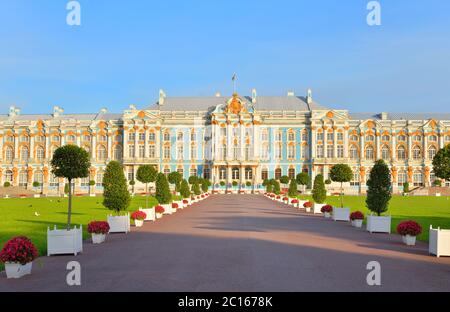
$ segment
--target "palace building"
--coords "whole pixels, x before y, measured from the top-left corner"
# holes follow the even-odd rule
[[[401,191],[403,183],[408,182],[415,187],[429,186],[435,179],[432,169],[432,160],[438,150],[450,143],[450,114],[440,113],[352,113],[346,110],[336,110],[322,106],[313,100],[311,89],[306,96],[297,96],[292,92],[280,97],[258,96],[255,89],[250,96],[238,96],[224,97],[219,94],[209,97],[169,97],[161,90],[157,103],[141,110],[132,105],[121,114],[111,114],[105,109],[93,114],[67,114],[59,107],[54,107],[53,114],[25,115],[16,107],[11,107],[8,115],[0,115],[0,174],[2,186],[7,182],[14,186],[19,186],[52,195],[63,193],[65,182],[52,176],[50,162],[54,149],[66,144],[75,144],[84,148],[92,155],[90,177],[75,182],[75,193],[81,194],[102,192],[103,173],[108,162],[114,160],[122,162],[128,180],[134,180],[138,167],[145,164],[153,165],[166,174],[175,171],[182,173],[184,177],[201,176],[211,180],[215,190],[231,189],[234,181],[238,182],[238,189],[249,191],[263,190],[263,179],[278,178],[285,175],[294,178],[299,172],[308,172],[313,179],[319,172],[327,179],[329,170],[334,164],[343,163],[349,164],[354,171],[354,180],[346,186],[347,192],[364,193],[366,189],[366,181],[375,160],[383,158],[391,168],[394,191]],[[143,185],[137,183],[135,187],[143,190]],[[40,187],[33,187],[34,182],[39,182]],[[90,185],[90,181],[95,181],[95,185]]]

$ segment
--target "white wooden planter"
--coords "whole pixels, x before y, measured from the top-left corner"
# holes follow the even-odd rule
[[[333,208],[333,220],[336,221],[342,221],[349,222],[350,220],[350,209],[348,208]]]
[[[128,212],[125,216],[115,216],[109,215],[107,218],[108,223],[110,227],[110,229],[109,233],[127,233],[131,231],[130,218],[130,216]]]
[[[100,244],[105,242],[106,238],[106,234],[98,234],[92,233],[92,240],[93,244]]]
[[[47,255],[50,256],[55,255],[72,254],[76,256],[79,252],[80,254],[83,250],[83,245],[82,236],[83,232],[81,224],[79,228],[75,227],[69,231],[65,229],[59,231],[55,225],[54,230],[47,229]]]
[[[96,194],[91,194],[88,196],[92,197],[96,197]]]
[[[431,226],[430,225],[429,242],[429,253],[438,257],[445,256],[450,256],[450,230],[442,230],[439,228],[435,229]]]
[[[39,198],[42,196],[39,194],[34,194],[33,198],[34,197],[35,198]]]
[[[162,219],[163,218],[163,214],[161,213],[156,213],[156,219]]]
[[[371,215],[367,217],[367,231],[371,233],[386,233],[390,234],[391,232],[391,216],[382,216],[378,217],[378,216]]]
[[[308,203],[308,201],[299,200],[298,207],[300,209],[305,209],[304,205],[307,201]]]
[[[324,216],[326,219],[330,219],[331,218],[331,214],[327,212],[325,214],[324,212]]]
[[[5,269],[6,275],[8,279],[17,279],[27,275],[31,275],[32,266],[32,262],[25,264],[27,265],[22,265],[19,263],[14,263],[8,262],[6,263],[5,264]]]
[[[140,208],[139,211],[141,211],[145,213],[146,215],[146,219],[143,221],[155,221],[156,219],[155,208],[150,208],[144,209]]]
[[[324,206],[326,206],[326,204],[320,204],[314,203],[313,210],[314,208],[314,214],[322,214],[322,211],[321,211]]]

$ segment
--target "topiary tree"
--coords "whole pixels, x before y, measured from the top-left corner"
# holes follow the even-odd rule
[[[235,189],[237,187],[239,183],[237,181],[233,181],[232,184],[232,185]]]
[[[442,187],[442,181],[438,179],[433,182],[433,186],[438,187]]]
[[[168,180],[170,184],[175,185],[175,188],[176,192],[180,192],[180,186],[181,182],[183,179],[182,174],[176,171],[171,173],[168,176]]]
[[[437,177],[444,180],[450,181],[450,145],[447,145],[446,147],[438,151],[433,160],[433,170],[436,176]]]
[[[303,186],[303,190],[305,190],[306,186],[310,183],[310,178],[308,174],[309,173],[303,172],[296,176],[296,181],[298,185],[302,185]]]
[[[197,176],[190,176],[188,180],[189,184],[193,185],[196,181],[197,183],[199,179]]]
[[[252,185],[253,184],[249,181],[246,182],[246,187],[251,187]]]
[[[68,183],[67,182],[64,186],[64,194],[68,195],[70,192],[70,184]]]
[[[226,182],[224,181],[220,181],[220,183],[219,183],[221,187],[225,187],[226,186]]]
[[[72,198],[71,188],[73,179],[84,178],[89,177],[89,171],[90,165],[89,154],[84,149],[74,145],[67,145],[57,149],[54,153],[53,158],[51,161],[52,172],[56,177],[68,179],[68,190],[69,196],[67,229],[70,230],[71,226]]]
[[[296,181],[296,179],[292,179],[290,183],[288,193],[289,197],[293,198],[297,196],[298,194],[298,185]]]
[[[383,160],[378,160],[375,164],[370,173],[370,177],[367,183],[368,188],[366,202],[367,207],[370,211],[375,212],[379,216],[388,210],[389,202],[392,196],[391,185],[391,174],[389,168]]]
[[[155,182],[157,173],[157,171],[153,166],[149,165],[143,165],[138,168],[137,172],[136,177],[138,181],[145,184],[146,186],[146,208],[148,208],[148,199],[149,195],[148,190],[148,183],[150,183]]]
[[[325,182],[326,185],[331,185],[332,184],[332,180],[330,179],[326,179]]]
[[[135,184],[136,184],[134,180],[130,180],[129,183],[130,186],[132,186],[132,192],[134,195],[134,190]]]
[[[158,201],[158,203],[163,204],[170,204],[172,199],[172,196],[170,192],[169,184],[166,177],[163,173],[159,173],[156,178],[156,194],[155,196]]]
[[[36,181],[34,182],[33,183],[33,187],[36,188],[40,187],[40,183]]]
[[[199,180],[198,178],[194,180],[192,186],[192,193],[194,193],[196,195],[200,195],[201,193]]]
[[[408,194],[409,192],[409,182],[405,182],[403,185],[403,192],[404,194]]]
[[[201,188],[204,193],[208,192],[210,185],[211,187],[211,182],[209,180],[205,179],[201,179]]]
[[[95,186],[96,184],[97,183],[93,180],[90,180],[89,182],[89,186],[88,191],[90,197],[91,194],[91,187]]]
[[[319,204],[323,204],[325,202],[327,195],[326,197],[326,192],[323,175],[319,174],[315,177],[312,193],[315,203]]]
[[[350,182],[353,178],[353,172],[351,168],[346,164],[339,164],[334,166],[333,166],[330,171],[330,177],[332,181],[341,183],[341,190],[340,194],[341,200],[341,208],[345,207],[344,206],[343,199],[344,198],[343,183],[345,183]]]
[[[268,193],[272,193],[274,188],[274,185],[272,183],[268,183],[266,186],[266,192]]]
[[[279,195],[281,194],[281,190],[280,183],[278,181],[274,180],[272,186],[273,184],[273,193],[277,194],[275,195]]]
[[[288,176],[283,176],[280,178],[280,182],[284,185],[287,185],[289,183],[290,179]]]
[[[4,185],[5,188],[9,188],[11,185],[11,183],[9,182],[5,182]]]
[[[122,165],[116,161],[111,161],[107,166],[104,175],[103,179],[104,193],[103,205],[110,210],[114,211],[118,216],[121,211],[126,211],[130,204],[131,199]]]
[[[188,181],[184,179],[183,179],[180,185],[180,195],[184,198],[190,198],[191,194],[190,190],[189,189]]]

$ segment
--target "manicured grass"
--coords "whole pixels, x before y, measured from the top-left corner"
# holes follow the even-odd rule
[[[40,255],[46,255],[46,239],[47,227],[52,228],[55,224],[60,228],[65,227],[67,223],[67,214],[68,198],[43,198],[41,199],[0,199],[0,249],[3,248],[5,242],[15,236],[23,235],[29,237],[37,247]],[[106,221],[107,215],[112,213],[102,205],[103,198],[99,197],[94,198],[88,197],[74,197],[73,202],[72,225],[83,225],[84,234],[84,238],[88,238],[87,225],[90,221]],[[127,211],[132,212],[145,205],[145,197],[141,196],[137,196],[132,199],[131,204]],[[149,197],[149,207],[155,206],[156,201],[153,197]],[[0,263],[0,271],[4,265]],[[36,211],[40,216],[35,216]]]
[[[396,227],[401,221],[410,220],[414,220],[423,226],[423,233],[418,238],[419,240],[428,241],[429,235],[429,229],[430,225],[443,228],[450,229],[450,197],[423,197],[419,196],[413,197],[394,196],[391,201],[388,212],[385,215],[392,215],[392,233],[396,233]],[[365,201],[366,197],[362,196],[344,196],[344,206],[349,208],[353,211],[361,211],[366,215],[371,213],[366,207]],[[326,203],[340,208],[340,197],[327,197]]]

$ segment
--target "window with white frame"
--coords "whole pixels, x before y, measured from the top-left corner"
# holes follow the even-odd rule
[[[139,141],[145,141],[146,140],[146,136],[144,132],[140,133],[139,134]]]
[[[135,146],[133,145],[129,145],[128,148],[128,154],[129,158],[135,158]]]
[[[156,149],[155,145],[150,145],[149,148],[149,158],[156,158]]]
[[[403,187],[403,186],[407,181],[407,174],[406,172],[402,170],[403,171],[399,171],[397,177],[397,182],[399,187]]]
[[[295,147],[294,145],[290,145],[289,147],[288,145],[288,153],[287,157],[290,159],[294,159],[295,157]]]
[[[391,157],[390,152],[390,148],[388,146],[384,145],[382,148],[381,153],[382,155],[382,159],[385,160],[389,160]]]
[[[349,154],[351,155],[349,155],[352,160],[355,160],[359,158],[358,148],[354,145],[351,145],[350,147]]]
[[[145,145],[139,145],[139,158],[141,159],[145,158]]]
[[[329,144],[328,146],[327,144],[327,158],[334,158],[334,146]]]
[[[21,146],[20,153],[20,157],[21,161],[26,162],[29,160],[29,149],[27,147],[23,146],[22,148]]]
[[[19,186],[22,187],[27,187],[28,181],[28,175],[27,171],[23,170],[19,172]]]
[[[164,146],[163,155],[164,159],[168,160],[169,159],[171,158],[171,150],[170,146],[166,146],[168,145]]]
[[[413,156],[413,160],[421,160],[422,158],[422,151],[420,147],[418,146],[414,146],[412,152]]]
[[[155,142],[156,140],[156,134],[154,132],[150,132],[149,135],[149,141],[151,142]]]
[[[344,146],[342,145],[338,145],[337,148],[337,158],[344,158]]]
[[[344,136],[342,132],[338,132],[337,135],[337,140],[339,141],[343,141],[344,140]]]
[[[318,158],[324,158],[324,146],[322,145],[317,145],[316,152],[317,155],[315,156]]]
[[[182,146],[181,144],[177,146],[177,159],[179,160],[183,160],[184,158],[184,149],[183,144]]]
[[[197,160],[197,146],[195,145],[191,145],[190,154],[191,161],[192,160]]]
[[[103,179],[104,175],[103,171],[99,171],[96,176],[96,186],[99,187],[103,187]]]
[[[428,156],[429,160],[433,160],[437,153],[437,150],[435,146],[430,146],[428,150]]]
[[[134,142],[136,138],[136,134],[133,132],[131,133],[129,133],[128,136],[128,141],[133,142]]]

